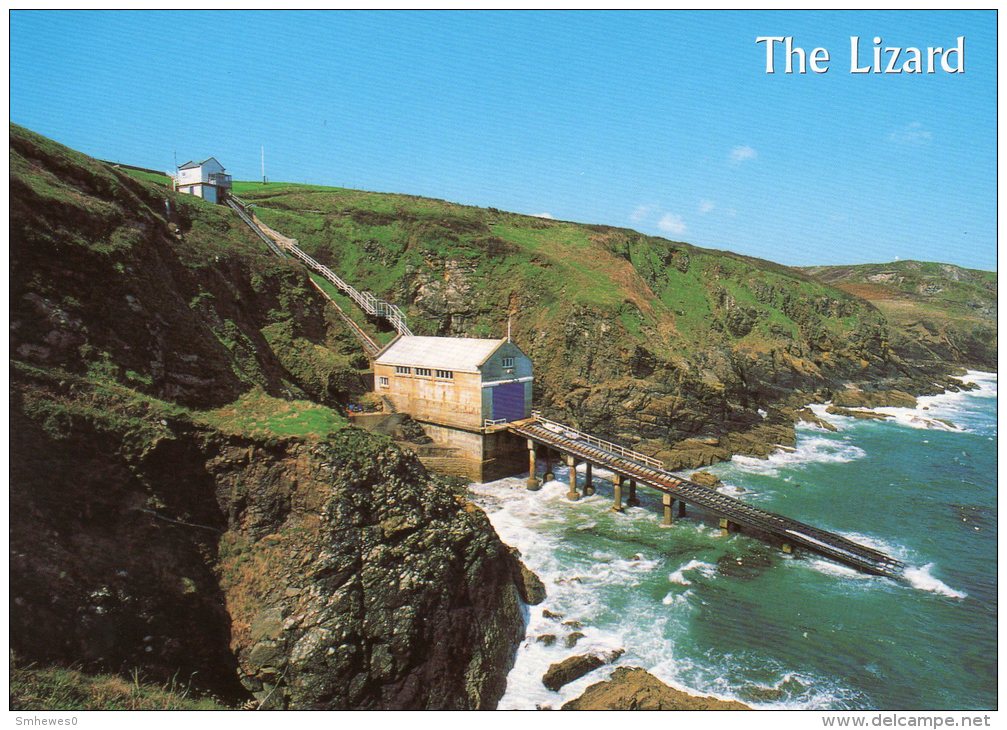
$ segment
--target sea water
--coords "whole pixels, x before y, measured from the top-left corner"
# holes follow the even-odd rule
[[[716,517],[693,508],[670,528],[660,526],[661,495],[640,486],[641,506],[613,513],[610,473],[595,469],[596,495],[572,503],[566,499],[568,472],[561,465],[539,492],[529,492],[519,477],[471,487],[474,500],[484,508],[503,541],[519,549],[526,564],[544,580],[549,597],[528,610],[527,636],[519,650],[500,708],[559,707],[620,666],[641,666],[674,687],[769,708],[860,709],[992,709],[996,707],[996,404],[997,380],[994,374],[971,372],[963,379],[978,385],[978,390],[921,398],[916,409],[877,409],[892,416],[885,423],[834,416],[816,408],[838,431],[799,425],[796,449],[777,452],[766,460],[742,457],[711,468],[725,482],[724,492],[761,507],[846,536],[904,561],[908,567],[903,581],[870,576],[806,552],[789,556],[743,533],[721,536]],[[574,654],[626,649],[617,661],[551,693],[540,681],[548,666]],[[567,646],[574,631],[584,636]]]

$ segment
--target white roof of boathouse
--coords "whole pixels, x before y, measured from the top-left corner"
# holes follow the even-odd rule
[[[476,373],[479,369],[499,347],[506,343],[507,339],[488,339],[420,336],[400,336],[383,349],[375,359],[375,363],[383,365],[417,367]]]

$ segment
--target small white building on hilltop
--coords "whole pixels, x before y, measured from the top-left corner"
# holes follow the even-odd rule
[[[211,157],[201,162],[190,161],[179,166],[175,178],[176,189],[181,192],[198,196],[212,203],[219,203],[223,201],[232,186],[232,178],[216,158]]]

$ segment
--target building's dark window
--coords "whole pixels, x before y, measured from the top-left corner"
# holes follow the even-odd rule
[[[453,371],[441,370],[435,370],[437,378],[448,379],[453,379]]]
[[[385,376],[380,376],[379,379],[379,385],[382,387],[388,387],[389,385],[389,378]]]
[[[401,375],[409,375],[411,372],[411,368],[407,366],[396,366],[395,369],[396,374]]]
[[[502,368],[514,368],[514,357],[504,357],[502,360]]]
[[[418,376],[430,377],[432,373],[430,369],[426,368],[421,368],[417,367],[415,370],[415,374]]]

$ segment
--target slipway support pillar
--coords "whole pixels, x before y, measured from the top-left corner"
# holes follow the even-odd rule
[[[635,479],[629,479],[629,489],[627,503],[628,506],[633,507],[640,505],[640,500],[638,499],[636,489],[637,485]]]
[[[792,554],[793,550],[791,545],[788,543],[783,543],[781,547],[782,547],[782,551],[786,554]]]
[[[527,444],[529,456],[529,474],[526,483],[526,488],[530,491],[536,491],[541,488],[541,484],[536,475],[536,446],[534,440],[528,439]]]
[[[728,536],[730,529],[730,523],[727,518],[719,518],[719,524],[721,532],[721,536]]]
[[[553,481],[555,477],[552,468],[552,455],[551,450],[547,447],[545,447],[545,472],[543,476],[543,483]]]
[[[590,462],[586,462],[586,472],[584,488],[584,496],[591,496],[595,494],[595,490],[593,483],[592,465]]]
[[[675,500],[670,494],[662,494],[663,512],[662,526],[671,526],[673,523],[672,507]]]
[[[622,475],[616,473],[613,478],[614,498],[612,510],[616,512],[623,512],[622,499],[622,487],[623,479]]]
[[[569,500],[574,501],[578,500],[580,496],[577,491],[577,476],[576,469],[577,463],[575,458],[571,455],[566,457],[566,462],[569,469],[569,490],[566,496]]]
[[[686,517],[686,505],[684,501],[678,499],[678,517]]]

